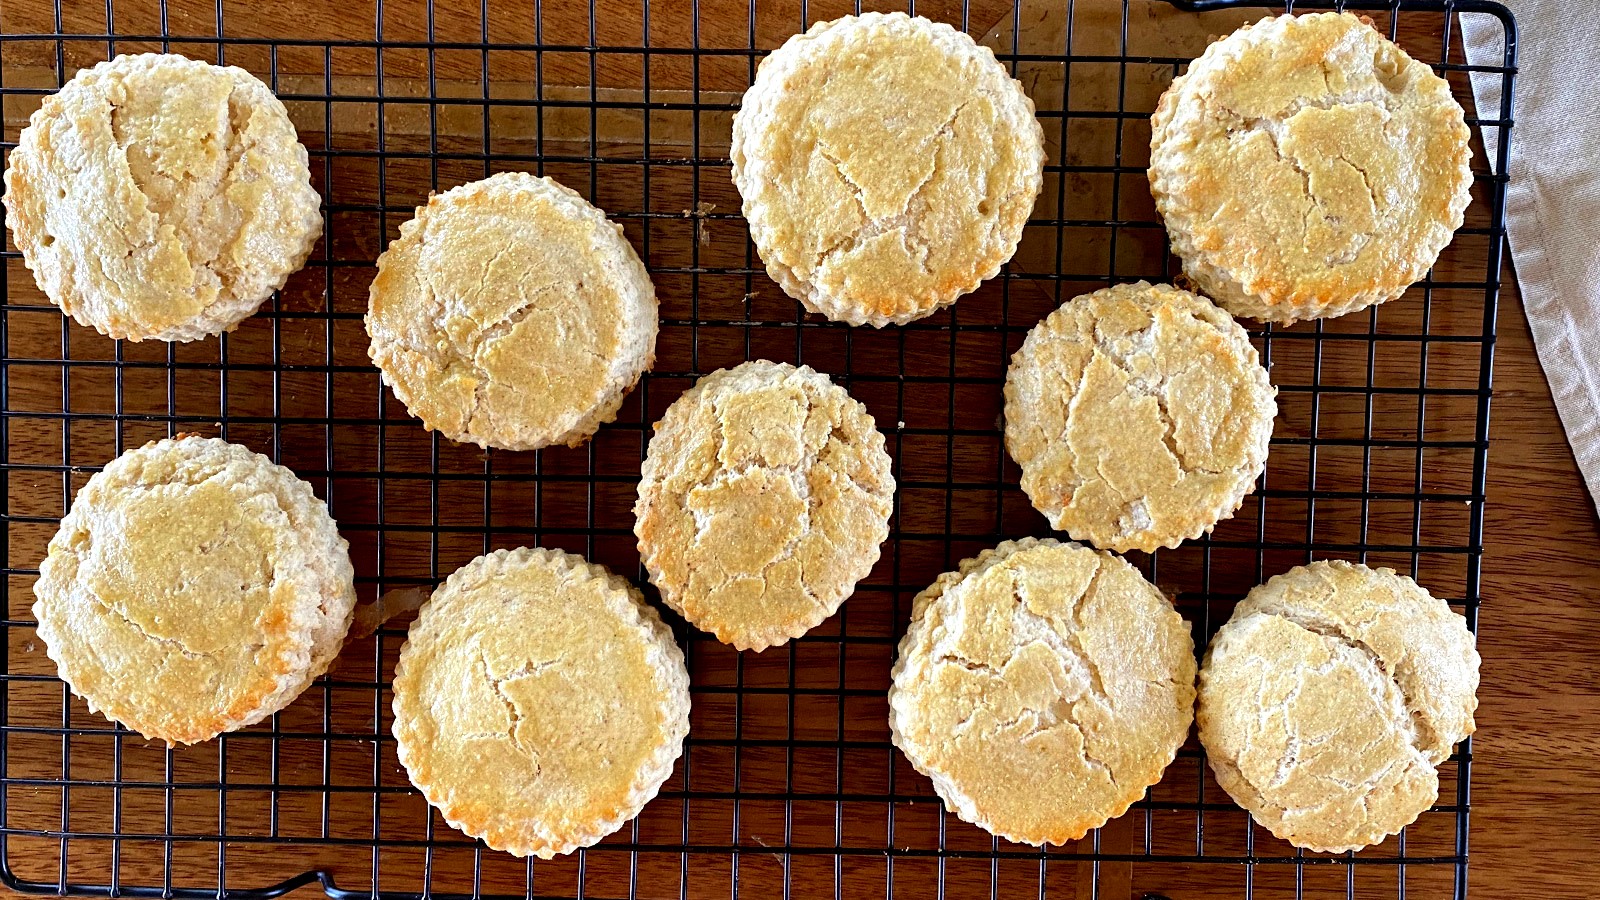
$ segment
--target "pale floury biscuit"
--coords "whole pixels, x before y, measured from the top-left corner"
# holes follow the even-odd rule
[[[1066,302],[1032,329],[1010,365],[1005,389],[1006,445],[1022,469],[1021,486],[1039,511],[1074,538],[1120,552],[1171,547],[1207,532],[1237,509],[1264,469],[1276,410],[1275,392],[1246,332],[1227,313],[1197,295],[1167,286],[1139,282],[1103,289]]]
[[[1185,272],[1202,291],[1237,315],[1278,322],[1337,316],[1394,298],[1424,276],[1462,223],[1471,184],[1469,129],[1447,83],[1353,14],[1324,13],[1264,19],[1212,44],[1164,94],[1153,117],[1149,184]]]
[[[1320,561],[1285,573],[1254,589],[1212,640],[1200,677],[1198,730],[1218,783],[1266,829],[1301,848],[1339,853],[1375,844],[1412,822],[1438,799],[1438,767],[1473,730],[1480,661],[1464,619],[1413,581],[1392,571],[1337,561]]]
[[[1166,598],[1122,558],[1077,545],[1033,538],[1001,544],[945,574],[915,599],[910,627],[900,645],[888,699],[893,740],[957,816],[1003,838],[1036,845],[1071,842],[1122,813],[1158,781],[1186,738],[1193,715],[1195,663],[1191,631]]]
[[[365,321],[371,340],[369,354],[396,395],[425,426],[453,440],[514,450],[583,443],[604,423],[614,419],[626,393],[652,363],[659,316],[654,290],[646,269],[618,226],[575,192],[550,179],[522,173],[503,173],[432,196],[380,257]]]
[[[257,78],[240,68],[215,66],[174,55],[146,54],[119,57],[80,72],[35,112],[10,155],[5,175],[7,218],[24,261],[49,299],[75,320],[115,339],[189,341],[233,329],[304,264],[322,227],[319,196],[309,183],[308,157],[281,102]]]
[[[765,58],[734,120],[731,150],[733,172],[753,238],[772,279],[810,310],[849,324],[903,324],[945,307],[996,273],[1015,251],[1043,180],[1043,134],[1030,99],[989,50],[950,26],[903,14],[870,13],[819,23]]]
[[[834,612],[877,561],[893,507],[894,480],[885,442],[865,408],[826,376],[808,368],[760,360],[708,374],[669,407],[658,424],[642,469],[635,529],[644,563],[663,600],[696,626],[741,649],[761,650],[802,635]]]
[[[38,633],[64,680],[95,710],[149,738],[192,744],[254,723],[285,707],[328,667],[343,645],[354,605],[353,572],[346,548],[324,503],[292,472],[241,446],[214,439],[189,437],[153,442],[116,458],[82,488],[52,541],[35,587]]]
[[[671,632],[631,585],[603,568],[561,551],[522,548],[492,552],[460,568],[436,590],[410,629],[395,671],[393,710],[398,756],[413,783],[453,826],[501,851],[548,858],[596,843],[638,814],[671,773],[689,726],[689,676]]]

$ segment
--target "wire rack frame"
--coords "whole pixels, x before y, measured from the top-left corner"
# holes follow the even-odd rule
[[[1122,897],[1465,897],[1471,742],[1444,767],[1440,803],[1397,838],[1357,855],[1303,854],[1254,827],[1216,786],[1194,741],[1133,811],[1071,846],[1041,850],[993,839],[949,815],[889,743],[882,692],[912,594],[959,560],[1006,537],[1045,533],[1000,445],[998,396],[1008,357],[1038,318],[1083,288],[1178,273],[1142,183],[1150,112],[1157,94],[1206,41],[1247,19],[1234,2],[1066,1],[925,0],[911,8],[984,37],[1035,97],[1051,154],[1044,189],[1016,261],[953,309],[904,327],[869,332],[809,318],[765,279],[727,177],[726,123],[761,57],[790,34],[860,5],[780,0],[680,4],[539,0],[502,18],[487,2],[372,0],[341,12],[346,22],[371,18],[371,37],[329,32],[316,9],[266,7],[274,34],[239,28],[249,11],[223,1],[107,0],[101,5],[18,1],[0,11],[0,150],[10,152],[27,113],[78,68],[122,52],[169,51],[250,68],[286,101],[308,147],[326,226],[309,266],[238,332],[187,346],[112,342],[71,324],[39,294],[9,243],[0,295],[0,464],[8,602],[0,681],[0,880],[13,891],[260,900],[310,886],[332,897]],[[640,818],[597,846],[553,862],[518,861],[461,837],[430,812],[396,765],[388,729],[388,681],[406,622],[351,643],[331,672],[270,722],[195,748],[159,748],[87,711],[57,678],[32,632],[31,587],[45,543],[86,477],[128,446],[186,430],[220,434],[289,464],[327,499],[351,546],[364,599],[395,586],[430,585],[479,552],[524,544],[558,545],[642,578],[631,534],[631,494],[653,419],[700,374],[758,356],[807,363],[831,374],[867,404],[890,441],[899,489],[891,537],[876,569],[837,616],[802,639],[763,654],[736,654],[668,614],[692,666],[695,715],[679,768]],[[1358,559],[1407,570],[1477,623],[1490,394],[1517,38],[1510,14],[1489,0],[1279,5],[1359,10],[1448,78],[1466,103],[1468,78],[1498,88],[1499,108],[1468,117],[1483,134],[1469,219],[1432,274],[1401,300],[1341,319],[1251,332],[1282,391],[1269,471],[1239,514],[1202,540],[1131,560],[1174,597],[1201,646],[1250,585],[1316,556]],[[524,454],[484,453],[427,435],[383,389],[366,359],[360,319],[376,253],[426,193],[508,168],[547,173],[582,191],[624,225],[658,283],[663,317],[658,365],[589,446]],[[1500,64],[1469,66],[1460,51],[1461,14],[1489,16],[1504,33]]]

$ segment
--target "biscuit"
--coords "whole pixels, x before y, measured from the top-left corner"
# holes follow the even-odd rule
[[[1325,852],[1346,852],[1379,842],[1409,824],[1438,799],[1438,769],[1455,745],[1473,732],[1480,661],[1465,620],[1410,579],[1391,571],[1338,561],[1321,561],[1287,571],[1252,590],[1211,642],[1200,676],[1198,719],[1200,737],[1218,783],[1265,828],[1298,847]]]
[[[763,61],[734,119],[731,148],[733,179],[740,192],[750,232],[771,277],[808,310],[854,325],[904,324],[943,308],[997,273],[1015,251],[1043,180],[1043,134],[1030,99],[989,50],[950,26],[899,13],[869,13],[820,23],[792,38]]]
[[[492,552],[463,566],[435,591],[412,625],[395,669],[393,709],[398,756],[412,781],[453,827],[513,855],[548,858],[596,843],[638,814],[670,775],[689,727],[689,675],[671,632],[631,585],[602,567],[561,551],[525,548]]]
[[[1470,133],[1448,83],[1351,13],[1321,13],[1264,19],[1212,44],[1164,94],[1152,119],[1149,184],[1176,253],[1197,287],[1236,315],[1276,322],[1337,316],[1398,297],[1426,274],[1462,223],[1472,179]]]
[[[232,330],[304,264],[322,228],[319,196],[310,184],[308,157],[282,104],[261,81],[240,68],[216,66],[174,55],[124,55],[81,71],[33,114],[7,164],[4,202],[14,239],[41,290],[68,316],[115,339],[189,341]]]
[[[1114,286],[1069,300],[1034,327],[1011,362],[1006,381],[1005,434],[1007,449],[1022,469],[1021,487],[1053,527],[1099,547],[1120,552],[1171,547],[1207,532],[1237,509],[1264,469],[1276,411],[1275,392],[1244,329],[1205,298],[1167,286],[1139,282]]]
[[[892,739],[958,817],[1009,840],[1036,845],[1069,842],[1123,813],[1159,779],[1186,738],[1193,715],[1195,660],[1190,629],[1163,595],[1123,559],[1078,545],[1033,538],[1002,544],[944,574],[915,598],[911,624],[899,647],[888,698]]]
[[[583,443],[604,423],[614,419],[624,397],[652,363],[659,316],[654,290],[646,269],[617,225],[573,191],[548,178],[510,171],[431,196],[379,258],[365,322],[371,341],[368,353],[399,400],[428,428],[456,441],[514,450]]]
[[[119,456],[85,484],[51,542],[34,589],[38,633],[64,681],[95,710],[149,738],[188,745],[256,723],[285,707],[331,664],[343,644],[356,600],[347,543],[340,537],[324,503],[292,472],[241,446],[216,439],[185,437],[154,442]]]
[[[656,427],[639,481],[635,531],[643,561],[663,600],[691,623],[739,649],[761,650],[801,635],[833,614],[877,561],[893,507],[894,480],[885,442],[865,408],[826,376],[809,368],[758,360],[708,374],[669,407]]]

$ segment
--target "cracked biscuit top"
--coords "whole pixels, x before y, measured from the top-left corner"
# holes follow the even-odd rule
[[[664,601],[696,626],[739,649],[761,650],[799,636],[835,612],[877,561],[893,507],[894,479],[884,440],[863,406],[826,376],[808,368],[759,360],[708,374],[668,408],[657,427],[641,472],[635,529],[644,563]]]
[[[1205,298],[1168,286],[1136,282],[1103,289],[1066,302],[1032,329],[1011,362],[1005,385],[1006,448],[1022,469],[1021,486],[1053,527],[1099,547],[1120,552],[1170,547],[1205,533],[1236,510],[1264,468],[1276,410],[1275,392],[1244,329]]]
[[[773,280],[808,309],[849,324],[903,324],[945,307],[996,273],[1015,251],[1042,182],[1043,136],[1032,102],[990,51],[950,26],[900,14],[871,13],[820,23],[792,38],[764,60],[734,119],[731,149],[733,173],[754,240]]]
[[[552,180],[512,171],[431,196],[379,258],[365,322],[372,341],[368,352],[399,399],[429,428],[459,442],[525,451],[555,444],[578,445],[615,417],[625,394],[652,363],[658,324],[657,302],[647,271],[618,226],[578,194]]]
[[[915,598],[911,624],[899,647],[888,698],[892,739],[957,816],[1005,839],[1036,845],[1066,843],[1120,815],[1157,782],[1186,738],[1193,713],[1195,661],[1190,629],[1162,594],[1125,561],[1108,553],[1049,539],[1028,539],[999,545],[943,575]]]
[[[1471,182],[1469,131],[1448,84],[1352,13],[1324,13],[1264,19],[1212,44],[1164,94],[1153,117],[1149,175],[1152,192],[1187,276],[1233,314],[1277,322],[1337,316],[1397,297],[1426,274],[1463,220]]]
[[[1198,731],[1219,784],[1265,828],[1296,846],[1323,852],[1345,852],[1379,842],[1413,821],[1438,798],[1438,769],[1456,744],[1473,732],[1480,661],[1465,620],[1410,579],[1391,571],[1338,561],[1321,561],[1287,572],[1252,590],[1212,641],[1200,677]]]
[[[5,175],[7,219],[24,261],[49,299],[75,320],[115,339],[189,341],[233,329],[303,265],[321,231],[320,198],[310,184],[307,156],[282,103],[257,78],[240,68],[214,66],[172,54],[123,55],[80,72],[34,113],[9,158]]]
[[[602,567],[561,551],[524,548],[492,552],[463,566],[435,591],[412,625],[395,669],[393,711],[398,756],[411,780],[451,825],[501,851],[547,859],[597,842],[636,815],[670,774],[689,727],[689,679],[683,657],[670,631],[631,585]]]
[[[257,453],[222,440],[188,437],[154,442],[118,457],[84,485],[52,541],[34,588],[39,635],[64,680],[95,710],[151,739],[191,744],[255,723],[288,705],[336,657],[348,630],[355,599],[348,546],[309,485]]]

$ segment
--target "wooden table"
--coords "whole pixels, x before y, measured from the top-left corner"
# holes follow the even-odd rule
[[[1502,311],[1496,375],[1480,649],[1484,663],[1473,781],[1471,882],[1474,894],[1487,897],[1591,897],[1594,849],[1600,846],[1600,792],[1592,769],[1600,743],[1600,696],[1594,662],[1600,650],[1600,534],[1593,505],[1577,469],[1536,356],[1521,307],[1513,291]]]
[[[1590,897],[1593,854],[1600,845],[1600,791],[1592,768],[1600,750],[1600,708],[1593,673],[1600,639],[1600,528],[1557,419],[1508,269],[1499,322],[1480,641],[1484,664],[1473,780],[1471,889],[1473,897]],[[282,28],[309,36],[371,35],[372,6],[309,7],[276,1],[227,9],[229,34],[275,35]],[[285,871],[283,858],[244,849],[230,855],[230,882],[256,886]],[[50,30],[49,5],[41,0],[7,0],[0,17],[3,30]],[[169,16],[173,32],[204,33],[216,14],[214,4],[173,0]],[[1005,35],[1011,3],[981,0],[970,8],[972,32]],[[149,31],[155,22],[151,2],[118,2],[118,30]],[[749,24],[707,2],[702,33],[742,35]],[[796,12],[792,2],[764,4],[775,15],[759,24],[764,44],[776,43]],[[67,30],[98,31],[105,27],[100,5],[68,5]],[[554,55],[548,60],[547,80],[586,79],[582,55]],[[420,27],[418,10],[390,1],[387,37],[413,33]],[[1251,17],[1237,13],[1167,26],[1184,30],[1178,43]],[[708,64],[704,74],[706,90],[738,91],[742,76]],[[657,3],[652,26],[671,34],[683,31],[682,10]],[[795,897],[832,893],[832,882],[801,873],[795,876]],[[29,57],[30,49],[10,44],[4,51],[8,72],[51,62]],[[1172,898],[1219,896],[1202,882],[1159,885]],[[13,375],[13,397],[45,396],[60,388],[53,380],[30,387]],[[588,19],[584,4],[545,0],[546,20],[557,20],[569,4],[577,22]],[[936,18],[959,19],[959,3],[918,3],[919,10]],[[476,62],[457,54],[440,57],[440,71],[469,70]],[[1109,869],[1102,896],[1116,896],[1117,883],[1130,883],[1128,871]],[[401,77],[415,77],[415,57],[395,63]],[[336,130],[361,129],[364,110],[354,109],[355,124],[335,123]],[[1080,11],[1094,24],[1094,0],[1079,0]],[[811,3],[813,21],[839,12]],[[7,106],[7,140],[15,140],[14,110]],[[581,43],[587,35],[547,36],[545,40]],[[747,855],[746,869],[756,878],[763,862]],[[19,643],[11,649],[15,660],[37,648]],[[443,16],[438,23],[442,35],[460,24]],[[1078,896],[1089,897],[1086,879],[1078,879]],[[1052,881],[1052,896],[1073,890]],[[1159,15],[1135,2],[1135,15]],[[363,884],[342,878],[344,888],[363,889]],[[723,193],[713,198],[725,205],[737,202]],[[35,438],[13,434],[17,447]],[[234,343],[246,348],[249,338],[242,332]],[[459,39],[476,40],[475,25]],[[13,614],[21,602],[13,585]]]

